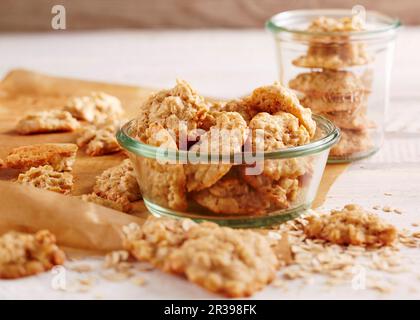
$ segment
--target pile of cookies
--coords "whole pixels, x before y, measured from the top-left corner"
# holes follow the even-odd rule
[[[178,81],[174,88],[160,91],[150,96],[141,108],[135,131],[130,133],[145,144],[166,148],[172,150],[188,150],[190,154],[231,155],[243,151],[245,145],[250,146],[250,151],[274,151],[307,144],[315,134],[316,124],[312,118],[311,110],[302,106],[297,98],[292,92],[278,84],[257,88],[248,96],[241,99],[225,102],[211,102],[204,99],[186,81]],[[131,159],[135,166],[142,194],[144,198],[163,207],[180,211],[186,210],[190,199],[214,213],[228,215],[259,215],[278,209],[290,208],[304,192],[304,181],[311,176],[311,163],[306,157],[280,160],[268,159],[264,161],[262,172],[256,175],[248,174],[248,168],[256,164],[235,164],[228,161],[172,163],[161,163],[156,159],[132,155]],[[264,133],[260,136],[256,135],[257,130]]]
[[[88,156],[98,156],[118,152],[121,148],[116,139],[115,134],[121,121],[120,117],[123,113],[122,105],[118,98],[102,92],[94,92],[87,96],[79,96],[71,97],[64,106],[56,109],[33,112],[27,114],[19,120],[15,128],[16,132],[21,135],[76,131],[78,135],[76,143],[46,143],[17,147],[10,151],[4,162],[0,161],[0,166],[20,171],[16,181],[19,183],[71,196],[74,183],[72,172],[79,146],[83,148]],[[134,171],[130,161],[126,159],[116,166],[108,169],[97,177],[91,194],[81,195],[83,200],[96,203],[119,211],[130,212],[132,208],[132,203],[140,199],[141,197]]]
[[[320,17],[310,23],[307,31],[315,34],[307,36],[308,48],[306,54],[299,57],[292,61],[295,66],[300,67],[314,69],[309,72],[301,73],[289,82],[289,87],[302,94],[301,103],[305,106],[311,108],[313,112],[322,115],[335,123],[341,130],[341,141],[331,149],[330,156],[337,158],[350,158],[356,154],[365,152],[372,148],[372,141],[368,130],[374,127],[374,123],[367,118],[367,104],[370,91],[370,82],[368,70],[364,75],[360,76],[349,70],[351,67],[368,65],[372,60],[367,53],[364,43],[356,42],[350,38],[349,33],[364,30],[363,23],[356,17],[350,18],[346,17],[339,19]],[[325,36],[321,33],[330,33]]]

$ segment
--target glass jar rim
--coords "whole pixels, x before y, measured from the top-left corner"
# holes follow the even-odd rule
[[[366,15],[384,23],[383,27],[370,30],[343,32],[316,32],[290,28],[285,26],[279,25],[279,20],[284,20],[307,16],[311,17],[335,15],[349,16],[353,16],[352,10],[348,9],[311,9],[307,10],[290,10],[279,13],[271,17],[266,23],[266,28],[273,33],[284,32],[295,34],[311,36],[330,36],[345,35],[366,36],[383,33],[398,29],[402,25],[400,20],[378,12],[369,10],[366,11]]]
[[[318,127],[319,127],[325,132],[323,137],[301,146],[293,147],[262,153],[262,160],[273,159],[284,159],[305,156],[315,154],[332,147],[338,140],[340,136],[340,130],[329,120],[319,115],[312,114],[312,116]],[[117,132],[116,137],[119,143],[124,149],[141,156],[154,159],[162,156],[160,148],[155,146],[149,145],[141,142],[131,136],[129,132],[137,120],[136,119],[132,119],[121,127]],[[164,157],[169,160],[177,160],[188,159],[189,150],[174,150],[174,152],[170,152]],[[238,152],[229,156],[231,162],[235,163],[236,159],[242,159],[246,156],[247,152]],[[213,159],[210,154],[202,154],[199,156],[210,159]],[[225,155],[220,155],[223,160]]]

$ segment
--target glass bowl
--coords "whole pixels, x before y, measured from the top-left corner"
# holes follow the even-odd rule
[[[372,11],[366,11],[360,6],[355,6],[352,10],[338,9],[296,10],[279,13],[268,20],[266,26],[273,36],[276,48],[279,80],[281,84],[295,90],[304,106],[311,108],[313,113],[320,114],[335,123],[341,129],[341,139],[330,153],[329,162],[335,163],[355,161],[372,155],[381,147],[384,139],[384,129],[389,101],[389,92],[395,41],[400,24],[400,20]],[[338,19],[350,19],[353,27],[345,26],[334,31],[327,26]]]
[[[283,149],[277,151],[256,153],[244,152],[216,157],[201,154],[199,159],[208,159],[202,163],[192,162],[193,157],[190,151],[178,150],[163,151],[158,147],[142,143],[132,136],[136,123],[135,119],[128,122],[117,132],[117,138],[120,144],[127,152],[133,164],[145,205],[154,216],[167,216],[177,218],[189,218],[196,221],[211,221],[225,226],[236,227],[262,227],[280,223],[297,217],[311,206],[316,194],[327,161],[330,148],[336,143],[340,135],[339,129],[330,121],[320,116],[312,115],[317,125],[315,137],[309,144]],[[193,163],[210,170],[225,165],[229,171],[209,188],[196,192],[187,192],[185,186],[184,167]],[[185,199],[185,205],[180,204],[179,198]]]

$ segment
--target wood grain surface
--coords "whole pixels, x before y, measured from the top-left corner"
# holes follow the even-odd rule
[[[402,19],[405,24],[420,24],[420,18],[420,1],[402,0],[398,1],[388,0],[375,1],[371,0],[361,0],[356,2],[352,0],[289,0],[285,1],[267,0],[144,0],[63,0],[58,2],[54,0],[29,0],[25,1],[3,0],[0,3],[0,30],[16,31],[28,31],[51,30],[51,9],[53,5],[60,4],[65,6],[67,14],[67,30],[111,28],[234,28],[253,27],[262,28],[266,20],[276,13],[287,10],[296,9],[327,8],[344,8],[349,9],[356,4],[360,4],[371,10],[376,10]]]

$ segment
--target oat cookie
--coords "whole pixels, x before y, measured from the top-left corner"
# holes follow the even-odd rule
[[[299,180],[306,172],[310,170],[311,165],[306,158],[292,158],[290,159],[268,159],[261,163],[263,171],[260,175],[249,175],[246,170],[246,166],[240,166],[240,172],[242,179],[248,183],[258,194],[275,208],[288,208],[291,202],[295,201],[299,191]],[[254,136],[256,129],[264,130],[264,137],[253,136],[253,148],[255,151],[255,146],[264,146],[263,151],[273,151],[284,148],[302,145],[310,142],[309,134],[303,125],[299,125],[298,119],[289,113],[279,112],[273,115],[266,113],[259,113],[250,121],[249,126]]]
[[[299,119],[292,114],[280,111],[272,115],[265,112],[258,113],[249,123],[249,127],[252,133],[252,150],[254,151],[263,146],[265,147],[262,151],[273,151],[288,147],[306,144],[310,142],[310,137],[308,132],[304,126],[299,124]],[[262,141],[258,140],[257,130],[261,130],[263,134]]]
[[[144,183],[140,184],[143,198],[148,199],[164,207],[176,210],[183,210],[187,208],[186,191],[186,178],[183,164],[170,161],[166,158],[154,159],[143,157],[133,157],[130,158],[134,163],[138,179]],[[145,131],[145,136],[148,136],[145,142],[152,146],[162,147],[162,151],[177,151],[176,143],[168,131],[164,129],[162,125],[157,124],[153,124]]]
[[[14,279],[37,274],[49,270],[55,266],[63,264],[65,259],[65,255],[63,251],[59,249],[56,244],[56,240],[53,234],[46,230],[42,230],[34,234],[22,233],[13,231],[3,234],[0,238],[0,279]]]
[[[350,33],[364,30],[364,25],[358,17],[344,17],[339,19],[323,17],[320,17],[312,21],[306,31],[313,33],[310,37],[302,36],[302,40],[309,41],[309,47],[306,55],[301,56],[294,60],[293,64],[297,66],[311,68],[339,69],[350,66],[363,65],[369,63],[371,59],[366,51],[365,44],[359,41],[350,40]],[[321,33],[336,33],[336,35],[324,35]]]
[[[176,248],[180,247],[186,239],[188,229],[195,225],[195,222],[185,219],[182,220],[166,218],[159,218],[149,217],[142,226],[133,223],[124,228],[125,240],[125,248],[137,259],[141,261],[147,261],[157,267],[167,270],[167,266],[166,265],[169,254]]]
[[[107,122],[98,126],[92,125],[83,127],[80,131],[80,135],[77,140],[77,145],[80,147],[86,147],[85,152],[90,156],[99,156],[113,153],[121,151],[122,149],[117,140],[115,136],[117,129],[116,124]]]
[[[323,113],[318,113],[322,116],[330,120],[337,126],[342,129],[355,130],[363,131],[368,129],[375,128],[375,124],[372,120],[367,117],[367,109],[364,105],[350,112],[344,111],[331,112]]]
[[[238,297],[249,296],[261,289],[274,279],[279,263],[270,243],[265,236],[250,230],[237,230],[221,227],[215,224],[206,222],[199,224],[187,219],[179,220],[167,218],[150,218],[141,226],[131,224],[123,229],[126,235],[125,248],[139,260],[149,262],[166,272],[183,275],[189,280],[213,292],[220,293],[232,297]]]
[[[199,204],[215,213],[236,215],[245,214],[250,214],[255,215],[264,214],[271,204],[261,197],[258,193],[240,178],[235,167],[230,172],[218,181],[213,186],[193,194],[193,199]]]
[[[220,227],[212,223],[203,223],[189,228],[187,239],[180,248],[174,250],[168,258],[169,270],[174,273],[183,274],[191,281],[210,291],[223,294],[230,297],[240,297],[249,296],[264,287],[274,279],[278,265],[278,261],[269,243],[264,236],[249,230],[234,230],[230,228]]]
[[[129,211],[131,208],[130,202],[140,199],[140,193],[134,170],[130,160],[126,158],[122,163],[114,167],[109,168],[96,178],[96,181],[93,190],[94,194],[102,198],[116,202],[121,205],[124,211]]]
[[[199,142],[193,145],[190,149],[190,153],[203,153],[210,154],[214,156],[223,155],[230,155],[241,151],[242,146],[246,139],[248,131],[246,122],[238,112],[223,112],[216,116],[216,124],[210,128],[210,130],[201,136]],[[187,179],[187,191],[199,191],[211,186],[215,183],[229,171],[232,166],[230,163],[223,163],[219,160],[214,164],[193,164],[189,163],[184,166]],[[210,161],[207,157],[204,161]]]
[[[21,119],[19,121],[16,126],[16,131],[20,134],[24,134],[43,133],[65,131],[73,131],[79,128],[79,122],[68,112],[60,110],[52,110],[50,111],[41,111],[37,112],[29,113]]]
[[[21,184],[30,185],[42,189],[60,193],[65,194],[70,194],[72,190],[73,186],[73,175],[68,172],[60,172],[56,171],[49,165],[45,165],[43,166],[30,168],[29,170],[23,173],[19,174],[17,182]]]
[[[123,203],[108,199],[100,197],[93,193],[91,194],[85,194],[81,196],[82,201],[90,202],[106,207],[119,211],[125,212],[129,212],[132,206],[127,203],[128,202]]]
[[[308,237],[322,239],[338,244],[345,245],[360,245],[364,246],[377,245],[389,245],[397,238],[397,231],[392,225],[387,223],[375,215],[366,211],[360,206],[354,204],[350,204],[345,206],[342,210],[333,210],[330,214],[326,214],[319,216],[309,216],[307,219],[308,223],[305,227],[305,233]]]
[[[301,98],[301,103],[305,106],[311,108],[314,112],[319,113],[343,111],[349,111],[357,109],[362,105],[366,105],[367,97],[369,93],[361,79],[353,73],[348,71],[342,71],[324,70],[321,72],[317,71],[299,74],[296,78],[292,79],[289,83],[289,87],[304,94],[304,98]]]
[[[123,109],[121,103],[119,99],[111,95],[107,94],[103,92],[93,92],[88,96],[79,96],[73,97],[68,100],[64,110],[70,112],[75,118],[96,124],[105,122],[108,118],[117,117],[123,114]]]
[[[176,86],[169,90],[163,90],[151,95],[141,107],[139,116],[137,122],[137,134],[142,141],[146,140],[145,131],[152,123],[157,123],[175,135],[175,141],[179,148],[179,138],[183,139],[188,138],[191,142],[196,139],[198,129],[202,129],[207,130],[213,123],[213,119],[209,112],[209,103],[202,97],[185,81],[181,80],[177,80]]]
[[[266,86],[255,89],[249,99],[251,106],[260,112],[266,112],[272,114],[276,113],[280,111],[286,112],[291,114],[298,118],[301,125],[303,125],[309,133],[311,137],[315,134],[316,124],[312,117],[312,113],[310,109],[304,107],[300,104],[299,100],[293,92],[278,84],[275,84],[270,86]]]
[[[339,141],[330,151],[330,156],[345,156],[354,154],[360,152],[366,151],[372,147],[372,140],[368,132],[369,131],[357,130],[349,130],[341,129],[341,136]]]
[[[36,167],[46,165],[51,165],[55,171],[71,171],[75,161],[78,148],[76,144],[45,143],[47,144],[40,144],[18,147],[12,150],[6,158],[7,167],[17,169],[27,170],[32,167]]]
[[[220,107],[220,111],[234,112],[238,112],[244,119],[247,123],[259,112],[253,108],[250,102],[250,101],[249,97],[243,97],[245,98],[231,100],[225,103]]]

